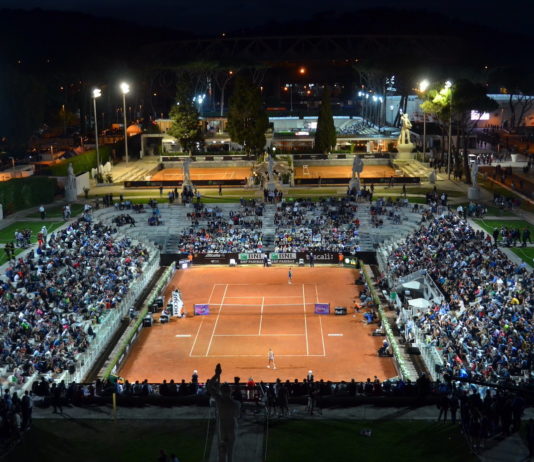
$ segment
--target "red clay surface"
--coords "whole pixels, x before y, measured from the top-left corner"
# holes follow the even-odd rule
[[[214,167],[212,168],[191,168],[190,171],[191,181],[206,180],[227,180],[236,179],[241,180],[251,176],[251,168],[245,167],[233,167],[223,168]],[[164,169],[151,176],[151,181],[168,181],[183,180],[183,169],[179,168],[167,168],[169,169]]]
[[[301,179],[302,178],[318,178],[319,176],[322,178],[350,178],[352,173],[352,166],[308,166],[305,174],[304,167],[300,166],[295,168],[295,178]],[[395,170],[386,165],[365,165],[360,177],[364,178],[387,177],[395,176]]]
[[[147,379],[151,382],[188,379],[196,368],[202,381],[212,376],[215,365],[220,362],[223,369],[223,380],[232,382],[235,375],[245,380],[252,376],[255,380],[273,381],[277,378],[286,379],[304,378],[309,370],[313,370],[315,378],[335,381],[355,379],[362,380],[375,375],[382,380],[397,375],[391,358],[379,358],[376,353],[384,338],[370,336],[376,325],[366,325],[363,321],[363,313],[352,315],[352,299],[360,293],[354,283],[358,275],[356,270],[335,267],[293,268],[293,283],[288,285],[288,267],[194,267],[184,271],[178,271],[167,289],[167,296],[174,286],[181,289],[187,313],[186,319],[172,318],[168,324],[155,323],[152,328],[144,328],[119,374],[130,381]],[[192,305],[210,303],[211,314],[207,316],[192,316]],[[332,315],[314,315],[315,302],[330,303]],[[276,371],[268,368],[267,352],[271,347],[275,354]],[[334,306],[348,306],[348,316],[334,316]]]
[[[191,168],[191,177],[192,181],[205,180],[229,180],[234,179],[243,180],[251,176],[252,172],[251,168],[243,167],[233,167],[225,168],[214,167],[212,168]],[[309,166],[305,172],[303,166],[295,167],[295,179],[316,178],[350,178],[352,173],[352,166]],[[386,165],[369,165],[365,166],[360,176],[363,178],[386,177],[396,176],[394,169]],[[180,168],[168,168],[155,173],[151,178],[152,181],[168,181],[183,180],[183,170]]]

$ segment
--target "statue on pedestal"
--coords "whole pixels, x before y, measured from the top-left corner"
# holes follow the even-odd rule
[[[478,173],[479,167],[477,162],[475,160],[472,165],[470,169],[471,179],[471,184],[473,188],[477,188],[478,186]]]
[[[188,186],[192,184],[190,174],[190,169],[191,159],[190,157],[186,157],[183,161],[183,185],[187,185]]]
[[[401,145],[405,145],[410,144],[410,130],[412,127],[412,125],[409,119],[408,114],[404,113],[403,113],[401,117],[402,126],[401,127],[401,131],[398,140],[398,144]]]
[[[479,167],[477,162],[473,162],[470,168],[471,181],[471,185],[468,189],[468,199],[471,200],[476,201],[480,200],[480,189],[478,185],[478,173]]]
[[[413,143],[410,140],[410,130],[412,127],[412,125],[407,114],[403,113],[401,117],[401,121],[402,125],[398,140],[397,147],[398,155],[396,160],[410,160],[414,158],[412,153],[415,147]]]
[[[65,185],[65,199],[69,202],[74,202],[77,198],[77,186],[76,184],[77,180],[75,175],[73,169],[72,163],[69,163],[67,173],[67,177]]]
[[[275,181],[274,174],[274,161],[273,156],[269,155],[268,158],[268,179],[270,182],[274,182]]]
[[[360,174],[363,170],[364,164],[359,155],[355,155],[353,162],[351,179],[349,183],[349,189],[356,189],[356,191],[360,191]]]

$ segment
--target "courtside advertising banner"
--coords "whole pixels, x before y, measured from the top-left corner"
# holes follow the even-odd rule
[[[195,304],[194,307],[194,314],[197,315],[209,315],[210,313],[209,305],[207,304]]]
[[[330,304],[324,303],[316,303],[315,306],[315,314],[330,314]]]

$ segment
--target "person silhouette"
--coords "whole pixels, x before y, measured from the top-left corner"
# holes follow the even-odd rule
[[[231,388],[227,383],[220,385],[220,378],[222,371],[221,365],[217,364],[215,370],[215,374],[206,385],[208,391],[216,404],[217,418],[218,452],[218,462],[232,462],[238,424],[237,420],[240,414],[240,403],[232,398],[231,393]]]

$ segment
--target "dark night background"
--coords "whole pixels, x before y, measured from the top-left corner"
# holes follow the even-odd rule
[[[29,0],[22,2],[18,0],[1,0],[0,6],[5,8],[44,9],[82,12],[101,17],[105,16],[132,21],[149,26],[161,26],[204,34],[208,34],[256,26],[272,21],[305,20],[329,8],[337,12],[347,12],[379,7],[398,8],[442,13],[451,17],[486,25],[501,30],[528,33],[532,33],[532,15],[534,11],[534,5],[527,0],[515,0],[504,3],[479,0],[450,0],[446,1],[426,0],[338,0],[332,3],[316,0],[271,0],[266,2],[235,0],[206,0],[199,2],[172,0],[155,0],[148,2],[141,0]],[[406,24],[406,33],[410,33],[410,24]]]
[[[438,2],[430,1],[358,1],[340,0],[334,3],[319,1],[281,1],[258,2],[205,0],[201,2],[120,0],[36,1],[0,0],[0,137],[8,137],[8,147],[19,149],[42,123],[57,124],[59,108],[64,107],[78,117],[82,133],[88,128],[91,89],[96,86],[102,88],[104,97],[99,102],[105,121],[115,120],[121,100],[116,87],[121,79],[126,79],[133,85],[129,103],[142,109],[141,120],[165,116],[174,101],[177,81],[191,69],[191,62],[207,64],[225,72],[235,66],[253,72],[260,70],[265,105],[280,105],[280,85],[294,80],[299,65],[309,66],[305,81],[331,85],[337,82],[342,90],[338,100],[348,100],[361,83],[359,67],[397,75],[398,91],[407,94],[412,91],[414,81],[423,75],[433,79],[466,78],[486,84],[489,92],[497,92],[511,75],[529,78],[533,66],[528,53],[534,44],[534,37],[530,26],[534,5],[526,2],[508,2],[504,5],[479,0]],[[374,46],[364,41],[339,61],[327,52],[320,56],[311,56],[304,45],[302,53],[289,59],[263,56],[224,58],[217,55],[186,55],[188,48],[179,45],[181,40],[203,38],[221,40],[224,32],[225,41],[235,37],[281,36],[356,35],[379,37],[385,46]],[[216,87],[210,105],[216,111],[217,93]],[[409,40],[390,37],[411,36]]]

